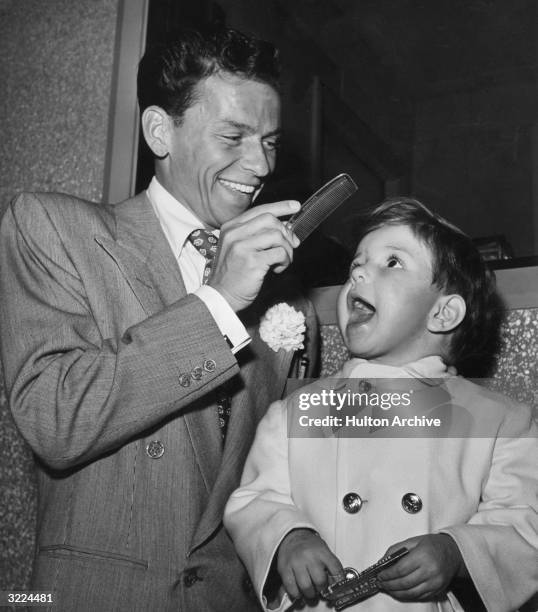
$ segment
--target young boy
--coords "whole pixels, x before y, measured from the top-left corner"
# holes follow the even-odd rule
[[[331,436],[295,437],[287,427],[297,421],[298,397],[331,386],[330,381],[319,381],[271,405],[259,428],[244,470],[241,486],[231,497],[225,512],[226,526],[249,573],[264,609],[286,610],[296,598],[303,598],[304,609],[327,610],[329,605],[318,593],[343,572],[343,565],[361,570],[404,545],[410,552],[378,575],[381,592],[349,608],[362,612],[464,610],[452,590],[458,579],[471,580],[486,610],[509,612],[521,605],[538,590],[537,432],[529,409],[454,374],[456,370],[469,373],[470,364],[478,362],[498,320],[495,288],[472,242],[463,233],[417,201],[408,198],[384,202],[368,217],[347,281],[338,298],[338,322],[351,357],[337,377],[376,385],[376,379],[412,381],[414,391],[448,393],[449,401],[431,407],[457,434],[396,437],[389,428],[371,428],[360,437],[346,435],[342,426]],[[278,597],[271,596],[270,583],[280,586]]]

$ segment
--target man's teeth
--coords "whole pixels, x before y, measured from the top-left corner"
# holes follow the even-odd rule
[[[248,185],[234,182],[223,179],[218,180],[227,187],[245,194],[251,194],[255,192],[255,187],[251,185]]]

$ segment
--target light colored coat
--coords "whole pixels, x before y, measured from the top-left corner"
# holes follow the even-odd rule
[[[429,358],[429,375],[444,377],[443,389],[447,389],[457,410],[450,413],[465,427],[465,437],[441,437],[387,438],[382,429],[357,437],[314,435],[308,438],[288,437],[288,418],[297,419],[299,394],[331,388],[331,381],[319,381],[272,405],[260,424],[243,474],[241,487],[232,495],[225,512],[225,523],[247,568],[260,598],[275,553],[284,536],[293,528],[306,527],[317,531],[344,565],[361,570],[377,561],[389,546],[412,536],[438,532],[448,533],[456,542],[477,590],[488,611],[506,612],[515,610],[538,589],[538,452],[536,429],[528,409],[468,381],[431,368],[433,358]],[[381,592],[349,609],[364,612],[458,610],[462,609],[452,593],[438,603],[400,603]],[[402,376],[394,368],[381,371],[360,360],[351,360],[339,376],[356,379]],[[357,514],[348,514],[341,503],[348,492],[357,492],[365,502]],[[401,507],[404,494],[417,493],[424,504],[419,512],[411,515]],[[441,402],[434,415],[448,418],[450,408]],[[329,610],[322,600],[315,610]],[[413,383],[426,388],[426,378]],[[280,609],[290,604],[286,595]],[[412,368],[420,372],[420,361]]]
[[[254,341],[235,358],[206,307],[196,296],[186,294],[179,268],[145,193],[113,207],[103,207],[59,194],[20,195],[7,211],[2,224],[0,246],[0,324],[3,362],[11,408],[18,427],[38,458],[39,494],[37,555],[32,589],[56,592],[55,610],[201,611],[252,610],[259,609],[245,572],[221,523],[224,504],[237,483],[257,424],[270,402],[282,396],[292,353],[273,353],[258,337],[256,324],[271,301],[287,300],[287,295],[269,291],[244,313],[244,321]],[[218,425],[214,389],[228,380],[231,386],[232,412],[224,449]],[[315,324],[311,307],[302,300],[312,334],[315,339]]]

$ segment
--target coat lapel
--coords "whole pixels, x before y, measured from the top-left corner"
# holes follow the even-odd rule
[[[186,295],[186,291],[179,267],[149,200],[144,192],[131,199],[113,206],[112,210],[116,221],[115,237],[100,235],[95,237],[96,242],[113,258],[147,315],[151,316]],[[184,412],[185,423],[208,493],[212,490],[222,457],[222,446],[216,413],[214,407],[214,394],[210,393],[203,397]]]
[[[237,355],[241,371],[230,383],[232,398],[232,409],[225,446],[223,450],[217,418],[214,393],[209,393],[193,404],[183,413],[185,422],[204,482],[210,496],[209,503],[199,522],[191,544],[191,551],[204,542],[221,523],[224,504],[236,486],[257,425],[271,402],[282,396],[293,356],[292,352],[279,351],[275,353],[259,338],[258,325],[260,318],[272,302],[274,295],[261,293],[255,303],[240,316],[252,339],[251,343]],[[113,258],[148,317],[187,294],[177,262],[150,203],[144,192],[135,197],[112,207],[116,225],[115,236],[105,235],[95,236],[96,242]]]
[[[261,301],[241,317],[252,339],[251,343],[236,355],[240,366],[240,373],[230,382],[230,390],[233,395],[231,413],[221,464],[213,489],[208,507],[204,513],[191,542],[191,552],[203,543],[221,523],[223,510],[228,498],[237,485],[247,455],[253,440],[257,425],[271,402],[282,397],[294,353],[281,350],[276,353],[259,337],[258,328],[259,319],[267,307]]]
[[[144,192],[133,198],[111,207],[116,223],[115,237],[95,236],[95,240],[115,261],[147,314],[151,315],[185,295],[186,292],[179,268],[151,205]]]

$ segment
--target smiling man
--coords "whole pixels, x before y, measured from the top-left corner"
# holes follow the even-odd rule
[[[148,51],[140,64],[138,82],[143,134],[155,157],[155,175],[146,192],[114,206],[100,206],[60,194],[23,194],[12,203],[2,223],[0,280],[2,353],[12,412],[19,427],[38,459],[40,497],[36,559],[32,590],[53,592],[55,610],[249,611],[259,609],[247,576],[222,525],[223,505],[235,488],[257,424],[270,402],[282,396],[293,353],[273,352],[258,338],[257,323],[267,308],[275,302],[293,302],[306,313],[311,341],[315,326],[312,310],[304,300],[286,290],[279,274],[289,266],[299,242],[280,219],[298,210],[298,202],[286,201],[249,207],[274,168],[280,130],[280,101],[277,86],[278,70],[274,46],[230,30],[209,34],[189,32],[175,43]]]

